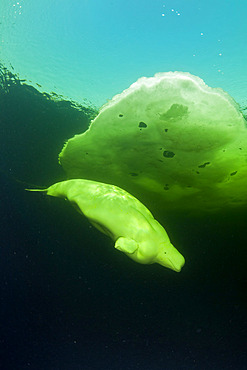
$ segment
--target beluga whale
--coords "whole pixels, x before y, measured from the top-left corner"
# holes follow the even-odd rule
[[[141,264],[150,264],[157,263],[174,271],[179,272],[185,263],[185,259],[171,243],[166,231],[145,206],[136,198],[120,187],[104,183],[83,179],[73,179],[56,183],[46,189],[26,189],[30,191],[44,191],[47,195],[66,199],[72,203],[81,214],[88,218],[92,225],[102,232],[110,237],[114,241],[116,249],[124,253],[133,260]]]

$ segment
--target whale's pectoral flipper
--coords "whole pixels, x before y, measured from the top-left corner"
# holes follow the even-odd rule
[[[135,240],[128,238],[123,237],[119,237],[116,241],[115,246],[115,248],[125,253],[129,253],[131,254],[135,252],[138,248],[138,244]]]

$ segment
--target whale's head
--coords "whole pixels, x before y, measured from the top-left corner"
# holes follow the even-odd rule
[[[138,247],[136,248],[134,253],[127,253],[129,257],[133,259],[137,262],[143,264],[150,264],[157,263],[174,271],[179,272],[183,266],[185,262],[185,260],[181,253],[173,246],[167,236],[166,238],[161,241],[156,238],[147,237],[147,238],[142,240],[137,243]]]
[[[185,263],[185,260],[181,253],[173,246],[166,231],[157,220],[152,220],[152,227],[153,231],[150,235],[148,240],[149,246],[152,246],[153,252],[153,263],[157,263],[174,271],[179,272]]]
[[[119,238],[115,246],[117,249],[121,250],[126,253],[129,257],[139,263],[144,264],[150,264],[157,263],[174,271],[179,272],[183,266],[185,262],[184,258],[181,254],[172,244],[165,230],[157,220],[151,218],[148,223],[149,224],[145,223],[145,228],[142,228],[138,234],[138,238],[135,238],[135,240],[126,238]]]
[[[160,250],[155,259],[155,262],[163,266],[171,269],[177,272],[179,272],[183,266],[185,262],[185,260],[181,253],[170,243],[164,243],[160,246]]]

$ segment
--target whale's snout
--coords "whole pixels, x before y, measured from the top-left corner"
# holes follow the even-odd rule
[[[183,256],[181,255],[180,255],[181,257],[178,262],[177,260],[175,263],[172,261],[170,261],[170,269],[174,270],[172,271],[180,272],[185,263],[185,260]]]
[[[171,244],[170,245],[167,249],[167,246],[162,252],[158,254],[156,261],[158,263],[161,265],[170,269],[177,272],[180,272],[185,263],[185,260],[181,253]]]

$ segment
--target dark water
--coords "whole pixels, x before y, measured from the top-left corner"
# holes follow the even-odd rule
[[[110,240],[93,228],[63,200],[25,192],[25,187],[36,186],[47,186],[66,177],[57,163],[57,157],[66,139],[85,130],[94,111],[81,108],[65,101],[57,102],[14,79],[7,83],[2,75],[2,88],[0,98],[0,112],[1,240],[1,339],[0,369],[68,370],[111,369],[129,370],[194,369],[247,369],[247,314],[246,285],[247,238],[246,231],[247,209],[238,212],[198,218],[178,216],[163,223],[176,247],[185,255],[186,264],[179,274],[157,265],[143,266],[135,263],[114,249]]]

